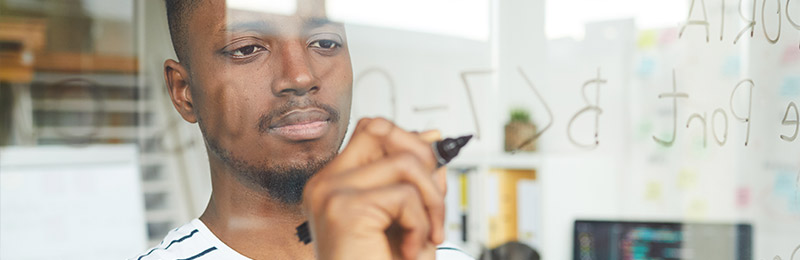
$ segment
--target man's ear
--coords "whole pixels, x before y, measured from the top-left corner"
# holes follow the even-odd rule
[[[197,123],[197,117],[192,98],[190,89],[188,72],[184,66],[175,60],[169,59],[164,62],[164,75],[166,82],[167,90],[174,106],[185,121],[192,123]]]

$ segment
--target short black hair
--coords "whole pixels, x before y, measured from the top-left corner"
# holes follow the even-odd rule
[[[165,0],[166,12],[169,29],[173,47],[179,61],[188,69],[189,61],[189,56],[187,48],[188,41],[187,37],[188,21],[195,8],[201,4],[203,0]]]

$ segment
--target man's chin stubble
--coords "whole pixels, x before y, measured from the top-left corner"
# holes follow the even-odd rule
[[[336,150],[330,153],[301,163],[287,164],[276,164],[267,159],[260,161],[256,164],[250,163],[236,156],[229,151],[221,147],[215,142],[211,140],[207,140],[209,151],[214,154],[209,156],[217,156],[232,172],[237,181],[249,188],[261,192],[266,192],[272,199],[283,204],[290,205],[296,205],[302,202],[302,197],[303,189],[308,180],[336,156]]]

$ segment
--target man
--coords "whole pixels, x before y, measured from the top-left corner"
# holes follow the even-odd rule
[[[325,20],[324,5],[318,1],[298,1],[296,13],[289,16],[227,9],[224,0],[167,0],[167,14],[174,48],[180,61],[166,60],[164,70],[169,94],[176,109],[186,121],[198,124],[203,134],[208,153],[212,183],[212,194],[205,212],[197,219],[169,233],[162,243],[135,259],[432,259],[435,255],[440,259],[467,259],[468,255],[451,247],[436,247],[443,239],[445,181],[443,169],[436,170],[430,143],[438,138],[437,132],[409,133],[382,119],[367,119],[359,121],[350,142],[342,152],[337,154],[347,129],[351,102],[352,72],[344,26]],[[296,226],[309,220],[313,241],[309,246],[298,241]]]

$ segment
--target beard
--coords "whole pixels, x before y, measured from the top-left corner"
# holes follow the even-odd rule
[[[302,196],[304,188],[309,179],[335,157],[344,140],[344,136],[339,137],[338,144],[329,151],[323,151],[316,156],[307,159],[299,163],[286,163],[267,158],[263,160],[253,161],[246,160],[219,145],[217,141],[206,134],[204,120],[198,115],[198,123],[205,139],[209,152],[209,156],[216,155],[228,167],[232,169],[236,179],[241,183],[256,190],[266,191],[269,196],[277,201],[286,205],[296,205],[302,202]],[[334,107],[307,99],[302,100],[291,100],[272,111],[261,115],[257,124],[258,131],[263,134],[268,131],[269,124],[281,116],[298,107],[311,106],[324,110],[330,115],[330,123],[336,125],[340,119],[339,112]],[[348,126],[344,126],[345,132]]]
[[[283,204],[288,205],[296,205],[302,202],[302,196],[304,188],[308,180],[332,160],[337,154],[335,150],[326,155],[321,156],[307,160],[301,163],[283,164],[275,164],[274,162],[262,161],[257,164],[251,163],[235,156],[229,151],[221,147],[214,142],[209,141],[208,144],[209,149],[222,160],[224,164],[233,169],[236,179],[247,186],[266,191],[270,197]]]

